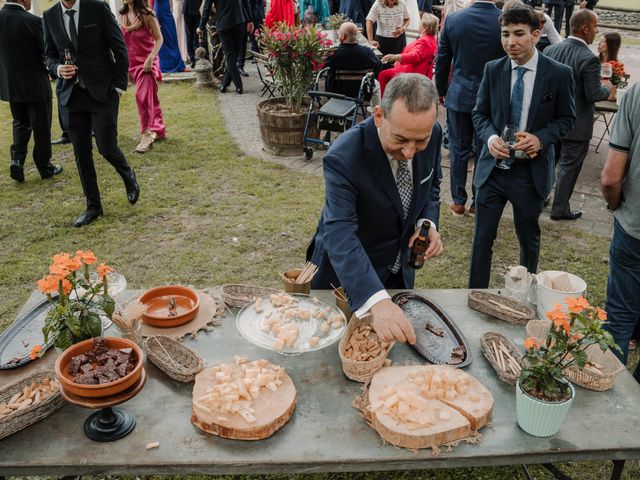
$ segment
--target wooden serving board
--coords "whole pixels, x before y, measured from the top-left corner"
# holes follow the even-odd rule
[[[446,412],[449,418],[438,420],[435,424],[425,428],[412,429],[379,409],[371,415],[372,426],[384,440],[396,446],[413,449],[428,448],[462,439],[471,435],[475,431],[487,424],[491,417],[494,399],[488,389],[467,373],[449,366],[425,365],[423,366],[397,366],[385,368],[375,374],[371,381],[368,394],[370,406],[380,402],[384,397],[384,393],[389,386],[414,385],[406,378],[411,374],[423,374],[430,370],[435,374],[442,375],[449,371],[455,371],[456,375],[466,377],[469,389],[452,400],[425,399],[431,412]]]
[[[229,439],[250,440],[257,440],[268,438],[286,424],[291,417],[296,407],[296,388],[290,377],[285,372],[281,379],[282,383],[275,392],[265,388],[261,388],[259,397],[252,400],[252,406],[255,410],[254,414],[256,421],[252,423],[247,422],[240,414],[232,414],[217,412],[210,413],[205,411],[193,402],[192,407],[192,423],[205,432]],[[211,367],[199,373],[196,377],[193,393],[194,400],[204,395],[207,388],[215,383],[215,373]],[[240,371],[240,365],[230,364],[235,370]],[[225,420],[218,418],[223,416]]]

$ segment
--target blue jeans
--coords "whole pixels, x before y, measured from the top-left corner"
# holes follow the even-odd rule
[[[608,318],[607,330],[611,333],[616,343],[622,349],[621,353],[615,350],[612,351],[622,362],[626,364],[628,353],[628,344],[640,319],[640,240],[628,235],[616,220],[614,224],[614,232],[610,247],[610,268],[607,287],[606,310]],[[634,376],[640,382],[640,368],[636,368]]]

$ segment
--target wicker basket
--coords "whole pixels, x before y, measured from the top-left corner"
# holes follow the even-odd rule
[[[204,369],[203,359],[194,351],[175,338],[159,335],[146,337],[143,343],[143,348],[149,360],[170,377],[181,382],[190,382],[194,380],[197,373]]]
[[[372,317],[368,314],[361,319],[353,315],[349,321],[347,327],[343,333],[339,345],[339,353],[345,375],[350,379],[355,381],[364,383],[371,379],[375,373],[383,367],[388,354],[393,346],[393,342],[384,353],[372,360],[366,361],[356,361],[346,358],[344,354],[349,340],[356,329],[363,324],[367,325],[371,323]]]
[[[7,416],[0,420],[0,439],[9,436],[45,418],[63,406],[66,403],[59,390],[58,390],[42,401],[36,404],[19,411],[15,411]],[[35,382],[39,382],[47,378],[52,380],[56,379],[56,374],[52,369],[35,373],[27,377],[7,385],[0,389],[0,403],[6,403],[16,394]]]
[[[496,372],[500,380],[511,385],[515,385],[518,377],[511,369],[503,368],[492,347],[494,343],[499,347],[503,344],[509,353],[516,361],[521,370],[524,366],[523,356],[514,344],[510,340],[500,333],[488,331],[481,336],[481,351],[487,359]]]
[[[600,391],[606,391],[612,387],[618,374],[622,372],[625,367],[609,349],[602,351],[596,344],[588,346],[586,350],[588,360],[602,367],[602,372],[587,368],[581,370],[575,365],[570,366],[564,373],[571,382],[589,390]],[[543,342],[551,326],[551,322],[546,320],[533,320],[528,323],[526,329],[528,336],[535,337],[538,341]]]
[[[468,293],[468,304],[470,308],[490,315],[515,325],[524,325],[535,316],[535,312],[532,308],[517,301],[503,296],[487,292],[473,290]]]
[[[236,284],[230,284],[222,286],[222,293],[223,301],[230,307],[234,307],[241,308],[257,299],[255,298],[266,296],[278,292],[278,290],[270,288],[255,286]]]

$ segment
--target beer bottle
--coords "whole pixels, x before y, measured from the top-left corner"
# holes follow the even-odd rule
[[[409,262],[410,267],[417,269],[423,268],[424,262],[424,254],[429,246],[428,236],[431,225],[429,221],[423,221],[418,236],[414,241],[411,251],[411,254]]]
[[[68,48],[64,50],[64,65],[74,65],[74,63],[71,56],[70,50]]]

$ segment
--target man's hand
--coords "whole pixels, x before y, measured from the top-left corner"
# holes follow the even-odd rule
[[[609,88],[609,97],[606,99],[610,101],[614,101],[616,100],[617,90],[617,86],[612,84]]]
[[[385,299],[375,304],[370,311],[373,316],[372,327],[378,335],[381,340],[390,343],[394,341],[407,342],[411,344],[415,344],[416,338],[414,330],[412,326],[401,309],[389,299]]]
[[[59,69],[60,76],[64,79],[72,79],[76,76],[78,68],[74,65],[61,65]]]
[[[530,133],[526,132],[519,132],[516,134],[518,141],[513,147],[514,150],[519,150],[523,151],[530,157],[535,157],[541,148],[540,140],[534,135]]]
[[[489,152],[492,156],[498,160],[506,159],[510,157],[510,152],[508,147],[504,141],[504,140],[497,136],[489,145]]]
[[[378,42],[374,40],[369,40],[370,45],[374,47],[375,48],[379,48],[379,42]]]
[[[429,242],[429,246],[426,251],[424,255],[424,259],[434,258],[442,254],[443,250],[443,243],[440,236],[438,231],[432,226],[429,230],[428,238]],[[421,228],[417,228],[416,230],[409,240],[409,248],[412,248],[413,244],[415,240],[418,236]]]
[[[198,27],[196,30],[197,35],[200,37],[203,35],[203,31]]]
[[[446,97],[444,96],[439,96],[439,101],[440,105],[444,106],[445,105]]]
[[[254,30],[254,26],[253,22],[249,21],[251,22],[247,22],[246,26],[249,34],[253,34]]]

